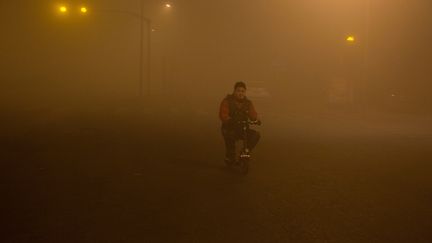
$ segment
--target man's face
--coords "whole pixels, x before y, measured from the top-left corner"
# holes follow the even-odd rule
[[[237,87],[234,91],[234,95],[236,99],[241,100],[245,98],[246,89],[242,87]]]

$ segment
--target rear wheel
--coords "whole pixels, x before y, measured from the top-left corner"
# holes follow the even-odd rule
[[[234,165],[234,160],[227,158],[226,157],[224,161],[226,165],[230,167]]]
[[[244,175],[248,174],[249,170],[249,158],[240,158],[239,161],[239,168],[240,172]]]

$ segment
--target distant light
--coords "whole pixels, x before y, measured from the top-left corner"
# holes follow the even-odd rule
[[[68,9],[67,8],[66,6],[61,6],[59,9],[60,12],[62,13],[66,13]]]
[[[354,43],[355,41],[355,37],[353,36],[348,36],[346,39],[346,41],[350,43]]]
[[[87,14],[88,10],[86,7],[81,7],[80,12],[81,10],[81,13],[85,14],[86,12]]]
[[[168,3],[166,4],[165,5],[166,8],[171,8],[173,6],[169,3]]]
[[[393,94],[390,96],[394,97],[397,95]]]
[[[157,30],[154,28],[152,28],[151,31],[154,32]]]

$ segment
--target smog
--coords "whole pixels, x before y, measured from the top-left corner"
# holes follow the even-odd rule
[[[432,111],[431,85],[432,69],[430,40],[432,36],[432,2],[424,0],[401,1],[341,0],[170,1],[150,0],[20,1],[0,1],[0,135],[1,187],[4,222],[0,242],[382,242],[428,242],[432,240],[431,179]]]

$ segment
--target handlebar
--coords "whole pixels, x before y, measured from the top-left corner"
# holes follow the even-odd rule
[[[259,126],[263,123],[259,120],[251,121],[252,120],[249,120],[245,121],[239,121],[240,125],[241,124],[257,125]]]

